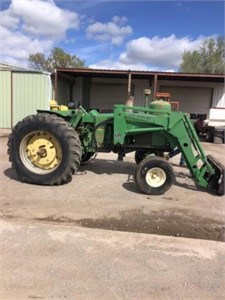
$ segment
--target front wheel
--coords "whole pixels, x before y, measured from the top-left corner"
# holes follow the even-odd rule
[[[160,195],[165,193],[172,185],[175,181],[175,176],[171,165],[167,162],[162,159],[158,158],[153,158],[147,157],[139,164],[137,166],[134,178],[136,183],[138,187],[143,193],[151,195]]]

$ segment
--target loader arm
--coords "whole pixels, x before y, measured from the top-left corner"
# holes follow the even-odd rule
[[[169,147],[172,149],[178,146],[185,159],[187,166],[198,185],[203,187],[207,187],[221,194],[224,194],[224,166],[219,163],[214,157],[206,156],[190,119],[186,113],[161,110],[159,110],[148,108],[132,107],[132,111],[130,107],[123,105],[116,105],[114,111],[114,144],[124,144],[126,136],[131,135],[136,135],[140,133],[150,133],[153,141],[157,143],[157,139],[161,142],[160,136],[165,136],[165,145],[160,144],[159,147]]]

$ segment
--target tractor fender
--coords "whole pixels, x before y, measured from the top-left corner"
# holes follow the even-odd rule
[[[64,111],[56,110],[37,110],[38,113],[47,113],[53,115],[57,115],[57,116],[65,118],[66,117],[71,117],[77,112],[74,110],[68,110]]]

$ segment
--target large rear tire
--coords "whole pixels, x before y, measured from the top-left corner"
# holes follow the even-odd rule
[[[153,158],[147,157],[139,164],[137,166],[134,178],[136,183],[138,187],[143,193],[153,195],[160,195],[165,193],[172,185],[175,181],[175,176],[172,167],[169,163],[164,160],[160,158]]]
[[[54,115],[43,113],[44,114],[31,115],[25,118],[14,127],[8,141],[8,149],[9,159],[12,164],[21,181],[35,184],[46,185],[59,185],[71,181],[73,174],[77,172],[80,164],[82,152],[81,146],[78,134],[75,131],[64,119]]]

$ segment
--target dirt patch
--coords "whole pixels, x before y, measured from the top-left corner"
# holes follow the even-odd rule
[[[76,225],[89,228],[95,228],[109,230],[140,233],[151,234],[180,237],[199,239],[210,240],[225,242],[225,223],[220,222],[207,218],[201,218],[198,216],[190,214],[185,211],[171,212],[159,211],[161,212],[151,212],[150,214],[146,214],[139,210],[132,210],[130,211],[125,211],[120,214],[119,218],[111,217],[106,217],[99,219],[94,219],[88,218],[75,220],[64,217],[51,216],[46,218],[37,218],[36,220],[40,221],[58,223],[66,223],[72,225]]]

